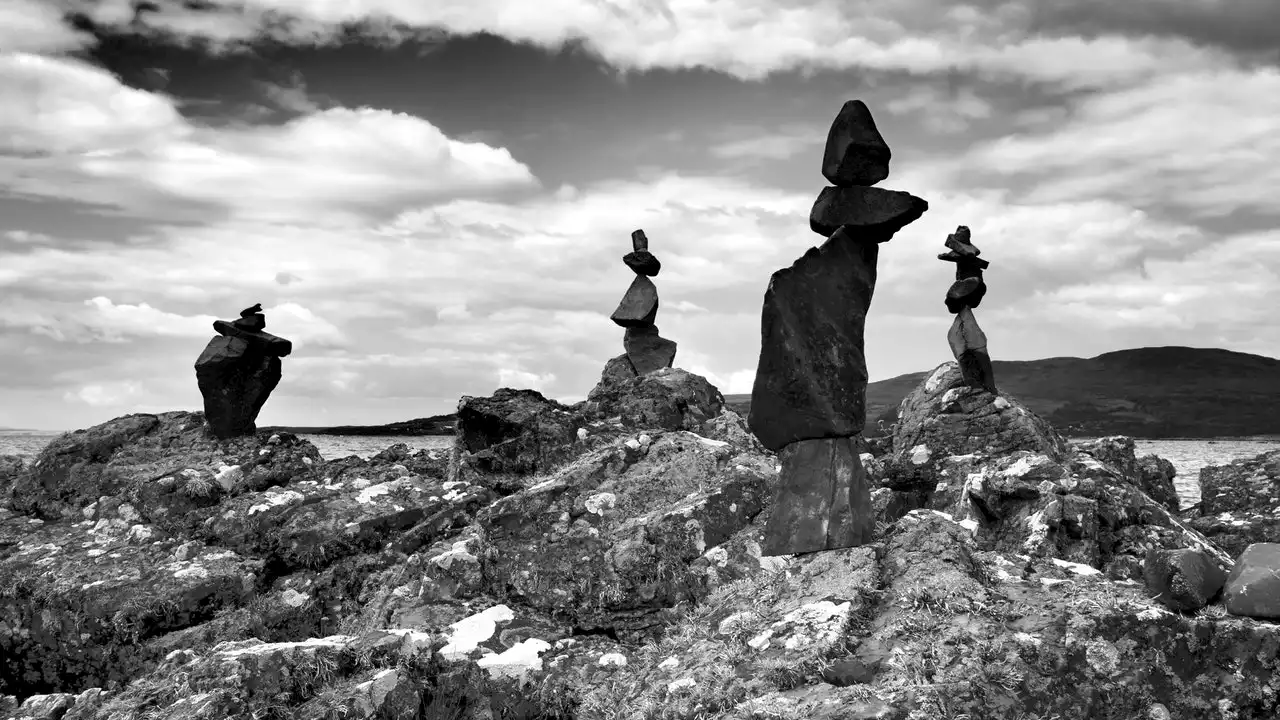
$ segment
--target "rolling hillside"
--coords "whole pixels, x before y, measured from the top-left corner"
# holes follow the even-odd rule
[[[1087,359],[1063,357],[1029,361],[994,361],[996,383],[1069,436],[1121,434],[1144,438],[1249,436],[1280,434],[1280,359],[1223,350],[1181,347],[1156,347],[1118,351]],[[894,421],[900,400],[924,379],[927,371],[903,375],[868,385],[867,435],[875,435],[878,420]],[[728,403],[746,418],[750,405],[750,394],[726,395]]]

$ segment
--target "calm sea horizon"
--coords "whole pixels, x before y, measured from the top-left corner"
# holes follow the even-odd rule
[[[1256,436],[1247,438],[1169,439],[1156,440],[1135,438],[1137,456],[1155,454],[1170,461],[1177,471],[1175,485],[1183,508],[1200,501],[1198,480],[1200,469],[1207,466],[1228,464],[1234,460],[1249,458],[1273,450],[1280,450],[1280,436]],[[450,448],[453,442],[453,436],[363,436],[303,434],[299,436],[313,443],[326,461],[353,455],[367,458],[395,444],[404,443],[412,450]],[[62,433],[45,431],[0,429],[0,455],[16,455],[32,459],[53,439]],[[1094,438],[1070,438],[1074,443]]]

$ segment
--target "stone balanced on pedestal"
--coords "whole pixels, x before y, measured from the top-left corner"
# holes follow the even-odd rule
[[[879,245],[927,211],[927,202],[908,193],[870,187],[888,176],[890,153],[865,104],[855,99],[844,104],[829,133],[822,166],[823,175],[835,185],[822,190],[810,213],[811,229],[829,238],[819,247],[811,248],[791,266],[773,273],[762,309],[762,346],[752,396],[749,425],[762,444],[779,454],[781,473],[761,551],[770,556],[858,546],[873,540],[874,518],[869,487],[854,441],[864,428],[867,375],[864,352],[864,323],[874,291]]]
[[[660,369],[672,367],[677,347],[675,342],[660,337],[654,322],[659,304],[656,286],[650,279],[660,272],[661,264],[648,249],[648,240],[642,229],[632,232],[633,251],[622,259],[637,275],[610,319],[625,329],[624,342],[625,354],[611,360],[606,367],[605,376],[634,377],[648,374]]]
[[[969,387],[997,392],[992,365],[987,349],[987,338],[978,325],[972,309],[978,307],[986,292],[983,271],[990,263],[980,258],[980,250],[970,243],[971,234],[967,226],[958,226],[956,232],[948,236],[945,242],[948,252],[937,255],[939,259],[956,264],[956,279],[947,292],[945,302],[947,309],[956,316],[948,335],[949,344],[960,367],[963,379]]]
[[[224,439],[253,434],[256,430],[255,420],[260,410],[281,378],[281,357],[291,354],[292,342],[263,331],[266,323],[259,303],[241,312],[241,318],[231,322],[216,319],[212,326],[219,335],[210,341],[195,363],[198,384],[204,400],[204,412],[209,428],[214,435]]]

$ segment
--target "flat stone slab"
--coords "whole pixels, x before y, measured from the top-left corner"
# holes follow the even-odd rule
[[[891,151],[878,130],[867,106],[860,100],[850,100],[845,103],[830,128],[823,157],[822,174],[834,185],[843,187],[858,186],[871,186],[888,177]]]
[[[762,343],[749,418],[751,429],[765,446],[774,452],[793,442],[815,438],[851,436],[860,432],[864,426],[867,376],[864,351],[864,324],[875,286],[878,245],[875,241],[854,239],[847,230],[840,230],[819,248],[812,248],[791,266],[774,273],[765,295],[762,312]]]
[[[625,328],[651,326],[656,318],[659,303],[657,289],[650,279],[643,275],[638,275],[629,287],[620,304],[611,317],[615,323]]]
[[[636,251],[629,253],[623,257],[624,263],[635,272],[640,275],[651,277],[655,277],[660,273],[661,263],[651,252],[646,250],[642,251]]]
[[[823,188],[811,210],[810,223],[812,231],[828,237],[842,226],[852,226],[861,231],[875,234],[879,242],[888,241],[899,230],[922,216],[928,208],[927,201],[903,191],[896,191],[867,187],[830,187]]]
[[[772,511],[765,528],[761,554],[768,556],[793,554],[860,546],[874,540],[875,515],[866,475],[853,437],[802,440],[788,445],[778,454],[782,467],[772,505]]]
[[[288,356],[292,350],[292,343],[288,340],[259,330],[257,331],[239,327],[233,323],[221,320],[215,320],[212,327],[219,335],[238,338],[254,345],[260,344],[269,355],[280,357]]]
[[[624,336],[624,346],[627,358],[638,375],[645,375],[664,368],[672,367],[678,343],[661,337],[656,326],[646,327],[628,327]]]
[[[1280,543],[1256,543],[1249,546],[1237,560],[1226,580],[1224,592],[1224,602],[1228,613],[1241,616],[1270,619],[1280,618]]]

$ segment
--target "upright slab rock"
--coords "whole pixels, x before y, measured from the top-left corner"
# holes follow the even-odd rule
[[[782,469],[773,511],[766,525],[762,551],[765,556],[811,552],[828,549],[860,546],[873,540],[875,519],[867,480],[853,437],[805,440],[788,444],[779,454]]]
[[[763,446],[780,454],[782,466],[764,545],[768,556],[859,546],[873,540],[875,522],[874,509],[860,457],[859,438],[865,423],[867,373],[864,349],[864,328],[875,286],[879,244],[892,238],[899,229],[919,218],[928,208],[928,202],[904,192],[867,187],[887,177],[890,152],[863,102],[855,100],[845,103],[830,130],[821,171],[835,186],[822,190],[810,214],[811,229],[829,237],[819,248],[812,248],[791,266],[773,274],[764,298],[761,327],[762,342],[750,409],[750,427]]]
[[[291,354],[292,346],[288,340],[263,332],[265,317],[259,312],[260,304],[242,311],[240,319],[233,322],[214,320],[213,327],[220,335],[210,341],[195,363],[197,381],[204,400],[205,415],[211,432],[217,437],[225,439],[253,434],[256,430],[255,420],[270,394],[278,384],[282,376],[281,357]]]
[[[865,421],[865,388],[868,379],[864,351],[864,325],[874,290],[879,246],[875,241],[861,240],[842,228],[818,248],[812,248],[790,267],[774,273],[764,298],[762,314],[762,347],[753,388],[749,424],[766,448],[777,452],[790,443],[807,439],[844,437],[860,433]]]

